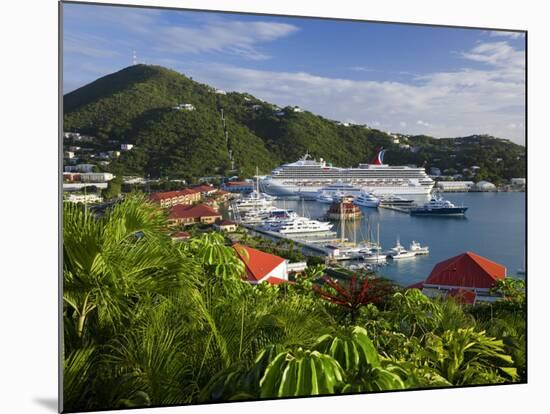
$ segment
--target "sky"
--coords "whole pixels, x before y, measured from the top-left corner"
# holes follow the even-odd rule
[[[280,106],[295,105],[333,120],[367,125],[384,131],[408,134],[424,134],[436,137],[454,137],[475,134],[488,134],[525,144],[525,36],[518,32],[302,18],[136,8],[65,3],[63,7],[63,70],[64,94],[100,77],[132,65],[135,51],[137,63],[161,65],[182,73],[200,82],[228,91],[248,92],[257,97]]]

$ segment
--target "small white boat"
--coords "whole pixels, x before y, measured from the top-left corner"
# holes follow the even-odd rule
[[[387,257],[396,260],[409,258],[413,258],[417,255],[416,254],[405,249],[400,243],[399,239],[397,239],[396,246],[395,246],[387,252],[386,253]]]
[[[355,198],[353,202],[355,205],[373,208],[377,208],[380,204],[380,199],[374,196],[372,193],[368,192],[362,192],[359,196]]]
[[[381,264],[386,262],[387,256],[387,255],[383,253],[378,249],[372,248],[374,249],[370,249],[367,251],[363,252],[362,256],[362,260],[368,263],[377,263]]]
[[[428,255],[429,253],[429,247],[427,246],[422,246],[417,242],[413,240],[410,246],[409,251],[415,254],[416,255]]]

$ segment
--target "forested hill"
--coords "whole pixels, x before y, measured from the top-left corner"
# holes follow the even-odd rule
[[[404,163],[439,167],[451,171],[462,171],[463,167],[478,165],[489,179],[525,176],[525,148],[507,141],[482,135],[455,139],[439,139],[423,136],[392,136],[364,125],[346,125],[291,107],[281,108],[244,93],[228,92],[224,94],[207,85],[201,84],[179,73],[159,66],[135,65],[101,78],[64,96],[64,130],[78,132],[96,137],[95,148],[101,151],[116,149],[123,143],[135,144],[134,148],[106,167],[117,174],[134,174],[189,179],[216,174],[229,174],[231,166],[229,152],[233,151],[234,161],[240,175],[250,176],[257,166],[263,174],[283,162],[294,161],[308,151],[313,157],[321,157],[337,166],[355,166],[361,162],[370,161],[378,147],[387,148],[386,161],[392,164]],[[194,105],[195,110],[177,110],[172,108],[181,103]]]

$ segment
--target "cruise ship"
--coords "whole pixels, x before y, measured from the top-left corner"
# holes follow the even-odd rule
[[[298,196],[308,199],[315,199],[321,189],[334,183],[347,184],[366,192],[370,192],[377,196],[398,194],[405,195],[425,195],[430,193],[434,185],[434,181],[426,174],[425,169],[406,166],[392,166],[383,163],[384,150],[380,149],[371,164],[361,164],[354,168],[342,168],[329,165],[322,159],[318,161],[310,158],[309,154],[304,155],[300,160],[292,163],[284,164],[273,170],[271,174],[260,181],[261,190],[267,194],[282,196]]]

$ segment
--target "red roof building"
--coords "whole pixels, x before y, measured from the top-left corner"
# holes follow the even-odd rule
[[[151,201],[159,203],[161,207],[171,207],[177,205],[188,205],[200,201],[201,197],[201,192],[193,189],[184,189],[182,190],[152,193],[149,197]]]
[[[467,288],[490,289],[497,281],[506,278],[506,269],[504,266],[471,252],[467,252],[441,262],[436,265],[424,283],[424,286],[432,285],[435,286],[446,286],[456,288]]]
[[[409,286],[409,288],[416,288],[421,289],[424,294],[430,297],[442,296],[453,297],[461,303],[473,304],[478,301],[496,301],[499,297],[490,293],[490,289],[495,286],[496,282],[506,278],[506,267],[476,254],[472,252],[466,252],[443,261],[434,266],[433,270],[425,281]]]
[[[169,211],[168,222],[173,225],[180,225],[178,224],[188,225],[197,223],[208,224],[212,224],[223,218],[218,211],[207,205],[203,204],[191,205],[193,206],[185,205],[178,205],[171,207]]]
[[[288,281],[288,276],[286,260],[281,257],[267,253],[261,251],[250,247],[239,244],[234,244],[233,247],[241,260],[245,263],[246,275],[246,280],[254,285],[265,281],[270,284],[277,285]]]

